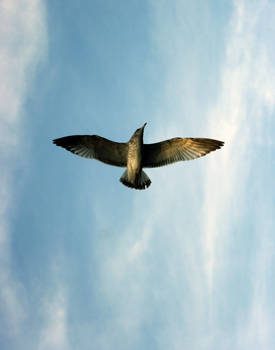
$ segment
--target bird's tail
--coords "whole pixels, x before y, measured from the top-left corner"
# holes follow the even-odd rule
[[[141,170],[140,174],[137,175],[134,181],[130,180],[128,176],[128,173],[127,168],[121,177],[120,180],[121,184],[122,183],[126,186],[132,188],[141,190],[149,187],[151,183],[151,181],[150,179],[145,172]]]

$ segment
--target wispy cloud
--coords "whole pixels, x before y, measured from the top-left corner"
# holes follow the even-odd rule
[[[222,76],[221,89],[217,104],[209,112],[209,119],[211,123],[209,129],[211,135],[217,134],[226,142],[222,159],[218,162],[213,159],[209,160],[206,176],[205,188],[203,229],[206,234],[205,246],[206,250],[206,272],[210,289],[217,269],[221,266],[218,257],[214,254],[219,244],[225,244],[229,230],[221,230],[220,227],[229,227],[230,221],[239,219],[240,208],[244,207],[247,200],[248,180],[258,147],[263,142],[262,135],[263,125],[268,130],[270,112],[274,107],[275,101],[272,93],[275,89],[275,83],[274,79],[275,67],[270,59],[268,49],[258,37],[259,26],[265,18],[269,19],[266,1],[259,2],[253,7],[248,1],[235,2],[234,14],[231,21],[225,60]],[[238,205],[233,204],[238,197]]]
[[[209,160],[206,176],[205,187],[205,193],[203,205],[204,215],[202,222],[202,244],[205,256],[204,264],[211,307],[213,312],[214,291],[224,271],[225,266],[231,258],[229,248],[233,233],[241,224],[244,212],[251,200],[251,178],[253,178],[253,169],[261,152],[260,147],[264,145],[268,149],[271,145],[271,122],[270,117],[275,105],[274,93],[275,89],[275,67],[272,58],[274,54],[268,44],[270,39],[266,33],[264,41],[260,33],[260,29],[263,25],[270,26],[272,19],[271,13],[275,11],[274,3],[266,1],[253,2],[245,1],[235,1],[233,14],[229,30],[225,61],[222,74],[220,95],[217,103],[209,112],[209,119],[211,123],[209,129],[211,135],[217,134],[226,142],[223,152],[223,156],[218,162],[213,159]],[[251,268],[253,272],[252,295],[252,303],[244,325],[240,325],[238,343],[240,349],[249,348],[272,348],[272,335],[274,319],[268,311],[266,288],[271,264],[270,235],[275,224],[269,222],[271,218],[270,211],[271,202],[268,198],[270,192],[259,193],[262,210],[255,210],[255,217],[251,212],[250,227],[254,227],[257,233],[258,250],[254,252]]]
[[[1,168],[0,183],[0,253],[1,257],[0,270],[1,310],[2,314],[1,329],[6,335],[18,332],[25,313],[24,296],[24,290],[14,278],[11,271],[10,230],[10,211],[14,203],[15,194],[13,172],[20,161],[16,155],[22,140],[21,126],[24,112],[24,103],[32,82],[33,75],[38,63],[45,55],[46,43],[46,26],[45,11],[42,1],[38,0],[2,0],[0,10],[0,74],[1,78],[0,87],[0,145],[1,151],[0,156]]]
[[[49,349],[57,349],[59,350],[64,349],[68,349],[67,318],[67,299],[66,294],[63,288],[59,286],[54,288],[54,293],[45,296],[41,306],[44,317],[45,317],[44,326],[42,326],[38,349],[40,350]]]

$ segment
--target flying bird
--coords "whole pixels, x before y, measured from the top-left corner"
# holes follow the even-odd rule
[[[164,166],[175,162],[195,159],[203,156],[223,146],[224,142],[207,138],[182,138],[178,137],[166,140],[161,142],[149,144],[144,144],[143,139],[144,129],[147,123],[145,123],[142,127],[136,130],[128,142],[122,143],[112,141],[97,135],[75,135],[54,139],[53,143],[79,156],[92,159],[96,159],[106,164],[126,168],[120,179],[123,185],[140,190],[148,188],[151,184],[151,180],[143,170],[143,168],[150,168]]]

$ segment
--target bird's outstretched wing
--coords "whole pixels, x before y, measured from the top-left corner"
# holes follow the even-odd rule
[[[92,159],[96,159],[107,164],[120,167],[127,167],[127,157],[128,147],[127,143],[119,143],[111,141],[105,138],[101,137],[97,135],[74,135],[60,138],[53,140],[53,143],[75,154],[83,157]]]
[[[162,142],[150,144],[144,144],[143,153],[143,167],[158,167],[170,164],[175,162],[187,160],[191,160],[205,155],[210,152],[220,148],[223,146],[224,142],[216,140],[205,138],[173,138]]]

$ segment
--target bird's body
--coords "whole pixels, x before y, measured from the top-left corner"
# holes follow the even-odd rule
[[[143,134],[146,123],[145,123],[142,128],[136,130],[136,131],[131,138],[128,143],[127,158],[127,168],[121,177],[120,180],[123,184],[129,187],[137,189],[144,189],[150,186],[151,182],[149,178],[142,169],[143,157]]]
[[[142,169],[145,167],[159,167],[183,160],[191,160],[205,155],[210,152],[223,147],[223,142],[216,140],[204,138],[175,138],[152,144],[143,144],[143,135],[146,122],[141,128],[137,129],[130,139],[128,143],[117,143],[96,135],[77,135],[64,137],[53,140],[53,143],[64,148],[73,153],[86,158],[96,159],[110,165],[122,167],[127,167],[120,180],[123,184],[129,187],[137,189],[145,189],[150,186],[151,181],[147,175]]]
[[[142,139],[134,135],[130,140],[128,144],[127,166],[128,176],[129,179],[134,182],[136,179],[137,175],[140,171],[141,170],[142,158]]]

